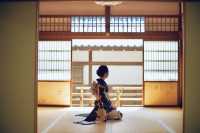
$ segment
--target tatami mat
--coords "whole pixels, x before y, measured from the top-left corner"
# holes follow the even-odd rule
[[[88,107],[71,107],[67,108],[49,107],[38,107],[38,132],[41,133],[182,133],[182,110],[179,108],[155,108],[133,107],[124,107],[118,108],[123,114],[124,116],[122,121],[109,121],[105,123],[100,123],[92,125],[82,125],[74,124],[73,122],[83,119],[83,117],[76,117],[75,114],[85,113],[89,113],[92,108]]]

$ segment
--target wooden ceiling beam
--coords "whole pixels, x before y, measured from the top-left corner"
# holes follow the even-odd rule
[[[179,40],[180,38],[179,32],[154,32],[136,33],[108,33],[110,34],[104,33],[81,33],[63,32],[40,32],[39,35],[39,40],[63,40],[80,39],[136,39],[153,40]]]

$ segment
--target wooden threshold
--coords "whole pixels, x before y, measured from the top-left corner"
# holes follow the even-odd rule
[[[38,104],[38,107],[70,107],[70,105],[63,105],[51,104]]]

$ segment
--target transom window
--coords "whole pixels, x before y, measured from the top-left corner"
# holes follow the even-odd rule
[[[179,31],[179,16],[151,16],[145,15],[147,16],[110,16],[110,23],[108,23],[108,24],[110,28],[110,32],[134,33],[149,32],[175,32]],[[62,16],[48,15],[41,15],[39,19],[39,29],[40,31],[49,32],[105,32],[106,23],[105,16],[66,16],[60,15]]]
[[[71,21],[71,32],[105,32],[105,17],[101,16],[72,16]]]
[[[140,17],[126,16],[128,17],[124,16],[114,16],[110,17],[110,32],[144,32],[145,30],[144,17]]]

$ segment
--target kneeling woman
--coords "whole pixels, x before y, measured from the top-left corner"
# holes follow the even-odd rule
[[[111,119],[121,119],[123,114],[118,111],[116,111],[116,108],[112,106],[112,104],[108,96],[109,88],[106,82],[105,81],[106,78],[108,78],[109,72],[108,67],[104,65],[102,65],[97,69],[96,73],[99,77],[100,78],[96,79],[96,83],[98,87],[98,98],[95,102],[95,106],[91,113],[88,115],[84,121],[85,121],[89,122],[94,121],[99,117],[102,117],[98,115],[105,115],[102,113],[98,113],[101,112],[103,112],[99,110],[104,110],[106,117],[104,120]]]

